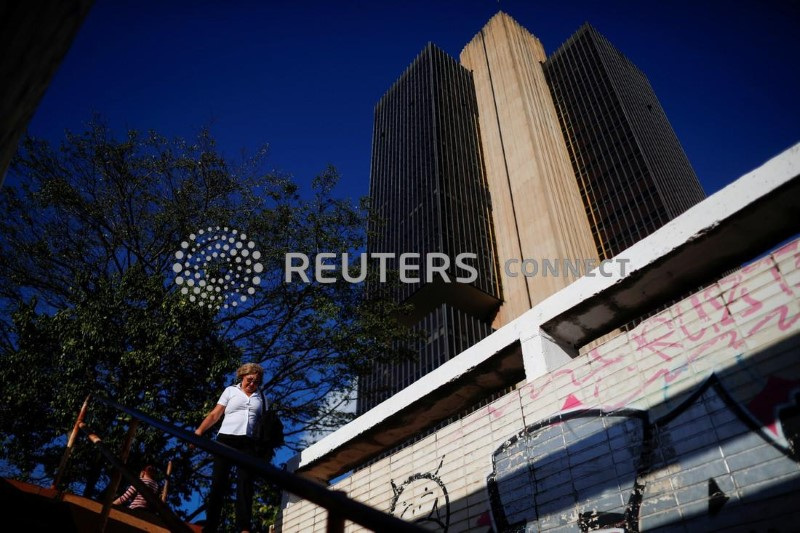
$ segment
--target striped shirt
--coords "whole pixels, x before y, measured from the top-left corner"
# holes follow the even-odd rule
[[[143,495],[137,491],[135,487],[131,484],[123,495],[118,498],[119,504],[123,504],[131,500],[132,500],[129,506],[130,509],[135,509],[137,508],[146,509],[150,507]],[[158,491],[158,484],[155,480],[148,478],[140,478],[140,481],[144,484],[156,495]]]

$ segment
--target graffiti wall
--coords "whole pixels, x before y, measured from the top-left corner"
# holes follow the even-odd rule
[[[587,531],[598,530],[639,531],[674,530],[678,524],[689,531],[734,530],[739,526],[752,523],[752,517],[758,517],[756,530],[787,531],[785,515],[800,492],[800,470],[791,450],[776,444],[731,397],[714,376],[669,415],[651,422],[646,411],[579,409],[564,412],[526,428],[499,447],[493,455],[493,468],[487,483],[495,525],[499,531],[531,530]]]
[[[797,241],[727,277],[565,365],[406,448],[350,475],[335,487],[368,504],[435,531],[732,531],[789,532],[800,529],[800,248]],[[324,530],[324,511],[302,501],[284,509],[283,531]]]

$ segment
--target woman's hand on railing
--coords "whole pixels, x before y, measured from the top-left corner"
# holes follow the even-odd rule
[[[194,451],[196,448],[196,446],[192,443],[188,443],[188,448],[190,451]],[[202,437],[202,431],[201,433],[199,428],[194,430],[194,434],[199,437]]]

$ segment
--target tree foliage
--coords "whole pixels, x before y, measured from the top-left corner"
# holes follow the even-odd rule
[[[392,318],[400,310],[388,301],[364,301],[364,284],[284,281],[284,261],[286,252],[305,252],[313,262],[318,253],[358,252],[364,244],[365,210],[334,195],[338,173],[330,167],[314,179],[309,191],[303,191],[285,174],[265,170],[265,151],[234,165],[219,154],[209,133],[203,130],[192,142],[132,131],[118,141],[104,124],[92,122],[82,134],[68,134],[59,147],[34,139],[25,139],[11,167],[8,182],[21,185],[3,187],[0,197],[0,391],[0,458],[22,475],[51,478],[80,405],[88,393],[101,394],[182,426],[195,427],[215,402],[240,361],[259,361],[266,369],[266,391],[294,433],[293,446],[302,445],[300,436],[341,424],[348,415],[332,415],[330,397],[344,397],[358,375],[374,361],[405,356],[397,347],[407,345],[410,334]],[[201,306],[179,290],[173,269],[182,242],[201,229],[234,228],[253,242],[263,268],[258,286],[237,307]],[[197,465],[181,446],[154,431],[142,429],[137,436],[131,461],[165,464],[168,459],[177,458],[174,499],[198,487]],[[91,492],[105,474],[99,456],[85,445],[77,450],[69,479]],[[113,413],[95,407],[89,424],[113,446],[121,440],[126,424]],[[210,260],[205,276],[224,274],[226,266]]]

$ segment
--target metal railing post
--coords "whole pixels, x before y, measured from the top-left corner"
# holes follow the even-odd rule
[[[327,524],[326,533],[344,533],[344,529],[345,521],[344,517],[332,511],[328,511]]]
[[[345,519],[343,515],[339,514],[337,510],[330,508],[327,510],[328,514],[327,516],[326,533],[344,533]],[[331,491],[342,495],[342,496],[346,497],[345,493],[341,491]]]
[[[108,486],[100,518],[100,523],[98,529],[100,533],[104,532],[107,525],[109,515],[112,503],[123,475],[119,469],[114,469],[109,486]],[[122,464],[126,464],[128,459],[131,446],[138,428],[139,420],[132,418],[124,441],[120,453],[120,459]]]

